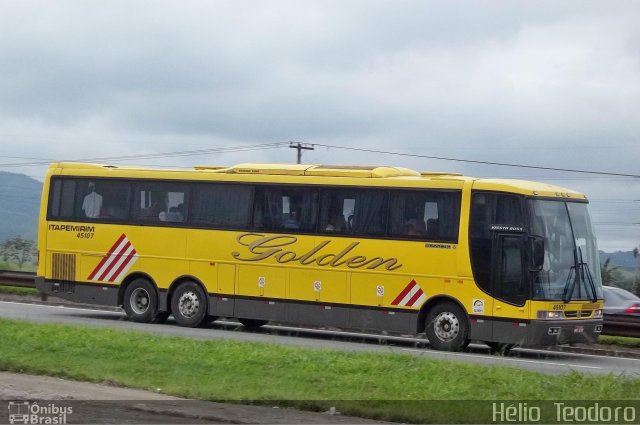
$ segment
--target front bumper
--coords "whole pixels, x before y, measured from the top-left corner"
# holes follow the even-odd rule
[[[547,320],[536,320],[530,322],[527,331],[526,346],[549,346],[572,343],[584,343],[589,344],[595,342],[602,331],[603,323],[603,319],[594,319],[590,320],[561,320],[557,321]]]

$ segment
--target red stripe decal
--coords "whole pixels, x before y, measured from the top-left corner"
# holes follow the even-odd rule
[[[131,252],[116,271],[112,277],[109,281],[110,282],[114,282],[122,271],[131,261],[135,255],[136,254],[136,250],[134,248]]]
[[[117,247],[126,237],[127,236],[123,233],[113,246],[111,247],[109,251],[106,255],[92,272],[87,279],[89,280],[93,280],[98,272],[108,259],[113,253]]]
[[[412,280],[398,296],[394,300],[391,304],[394,305],[398,305],[403,298],[410,292],[417,283],[415,280]]]
[[[105,270],[98,278],[99,281],[105,280],[106,277],[113,268],[120,258],[126,251],[131,245],[130,241],[127,241],[125,245],[122,248],[122,249],[112,254],[113,258],[109,261],[106,269]]]
[[[413,306],[413,305],[423,294],[422,288],[421,290],[420,288],[408,302],[406,305],[407,306]]]

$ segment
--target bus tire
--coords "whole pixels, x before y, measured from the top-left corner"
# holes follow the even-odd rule
[[[469,323],[465,312],[457,305],[451,302],[444,302],[435,305],[427,314],[426,319],[425,332],[431,346],[435,349],[441,351],[462,351],[468,344],[469,338]]]
[[[126,287],[123,299],[123,307],[128,319],[135,322],[148,323],[154,322],[158,313],[157,309],[158,305],[157,298],[157,294],[155,288],[148,280],[141,278],[137,278]]]
[[[189,327],[197,327],[204,323],[207,317],[207,297],[200,285],[194,282],[184,282],[177,287],[171,299],[171,311],[176,321],[180,326]]]
[[[239,318],[238,321],[244,326],[249,329],[256,329],[261,327],[267,324],[268,322],[267,320],[249,319]]]

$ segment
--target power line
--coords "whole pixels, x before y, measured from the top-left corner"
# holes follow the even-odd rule
[[[308,148],[304,148],[300,145],[299,153],[302,149],[313,149],[313,145],[327,148],[390,155],[447,161],[520,168],[553,171],[576,173],[605,176],[626,177],[636,179],[640,178],[640,175],[589,170],[573,169],[538,166],[521,164],[474,160],[458,158],[447,157],[392,151],[384,151],[380,150],[315,143]],[[205,149],[180,151],[157,153],[102,157],[87,158],[68,160],[74,162],[91,162],[118,161],[165,158],[211,154],[216,153],[228,153],[272,149],[288,146],[298,149],[298,145],[292,145],[292,142],[276,142],[263,144]],[[46,165],[59,160],[39,160],[32,162],[10,163],[0,164],[0,167],[14,167]]]
[[[106,157],[101,157],[74,159],[64,160],[70,162],[94,162],[117,161],[144,159],[151,159],[201,155],[217,153],[229,153],[259,150],[274,149],[288,144],[285,142],[274,142],[276,143],[259,144],[255,145],[237,146],[216,148],[193,150],[180,151],[157,153],[129,155]],[[0,164],[0,167],[11,167],[34,166],[46,165],[53,162],[61,161],[58,159],[46,160],[30,162],[14,163],[8,163]]]
[[[348,147],[333,145],[315,143],[312,145],[322,147],[354,151],[391,155],[409,157],[430,159],[448,161],[470,163],[499,166],[512,167],[553,171],[567,172],[609,176],[627,177],[640,178],[640,175],[587,170],[558,168],[517,164],[486,161],[464,159],[434,156],[390,151],[384,151],[371,149]]]
[[[31,160],[41,160],[43,161],[47,159],[43,158],[29,157],[18,156],[14,156],[0,155],[0,158],[18,159]]]

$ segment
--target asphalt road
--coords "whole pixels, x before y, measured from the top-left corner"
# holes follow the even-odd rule
[[[402,353],[450,361],[520,368],[550,374],[560,374],[574,371],[587,374],[610,374],[640,377],[640,359],[616,358],[581,354],[552,352],[543,350],[521,349],[514,349],[508,357],[502,357],[490,354],[487,346],[471,344],[468,351],[463,353],[440,352],[425,348],[426,344],[419,339],[371,336],[355,333],[295,328],[280,326],[267,326],[257,331],[249,331],[237,323],[231,322],[216,322],[207,328],[186,328],[180,327],[170,320],[164,325],[135,323],[127,321],[123,312],[111,310],[102,310],[65,306],[42,305],[29,303],[0,301],[0,317],[45,323],[56,323],[107,327],[147,332],[161,335],[186,337],[197,339],[229,339],[255,342],[283,344],[313,348],[328,348],[351,351],[385,352]]]
[[[382,424],[382,422],[354,417],[324,413],[299,411],[295,409],[213,402],[197,400],[188,400],[148,391],[90,383],[66,380],[58,378],[0,372],[0,423],[10,423],[6,420],[8,412],[16,413],[16,408],[10,406],[18,401],[25,401],[42,406],[53,405],[68,412],[67,423],[82,424],[263,424],[267,425],[282,424]],[[45,414],[40,417],[41,423],[51,423],[45,419],[58,416]],[[17,411],[24,414],[28,408],[24,406]]]

